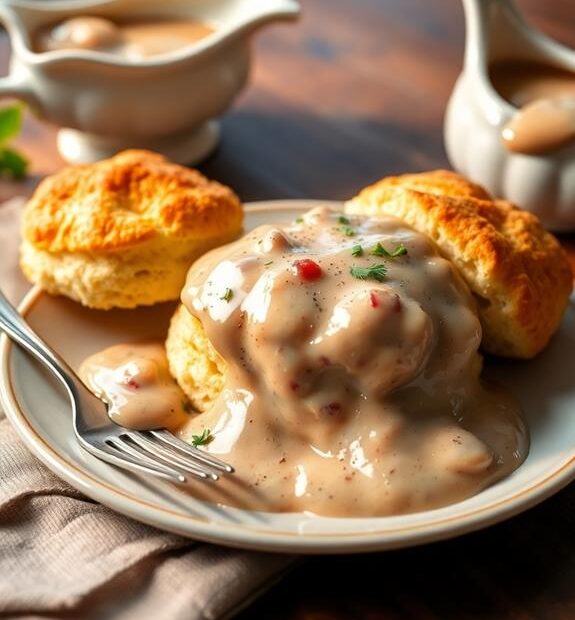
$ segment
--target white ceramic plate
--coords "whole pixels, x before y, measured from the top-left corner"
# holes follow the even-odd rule
[[[138,520],[191,537],[237,547],[275,551],[314,553],[357,552],[401,547],[450,537],[481,528],[516,514],[541,501],[563,487],[575,477],[575,376],[572,369],[575,356],[575,306],[571,303],[560,330],[547,350],[537,360],[528,362],[488,362],[487,372],[509,387],[522,401],[532,438],[530,454],[525,462],[514,474],[469,500],[440,509],[404,516],[377,518],[321,518],[299,513],[285,514],[259,513],[202,503],[168,484],[127,474],[97,460],[79,447],[73,437],[70,407],[58,385],[22,352],[4,340],[0,352],[2,401],[8,416],[30,449],[55,473],[92,498]],[[116,342],[164,334],[173,306],[168,304],[136,310],[103,312],[88,310],[63,298],[53,298],[34,289],[24,301],[20,309],[35,329],[74,366],[90,353]],[[247,228],[269,221],[293,220],[300,210],[310,207],[310,200],[251,204],[247,209]],[[154,333],[143,333],[144,318],[155,320]]]

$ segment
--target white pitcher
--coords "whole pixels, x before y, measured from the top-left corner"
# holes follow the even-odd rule
[[[538,215],[546,226],[557,231],[575,229],[575,145],[571,145],[545,155],[525,155],[507,150],[501,140],[501,130],[518,110],[499,94],[490,81],[488,67],[494,60],[524,60],[537,62],[575,72],[575,52],[544,35],[525,22],[511,0],[463,0],[466,22],[466,42],[463,72],[458,79],[447,108],[445,123],[445,141],[447,152],[453,167],[484,186],[496,196],[505,198]]]
[[[73,163],[90,162],[106,157],[124,148],[146,148],[162,152],[175,161],[190,163],[199,161],[212,151],[218,141],[218,125],[215,119],[225,111],[244,85],[249,73],[251,35],[264,24],[278,20],[293,19],[300,13],[297,0],[211,0],[204,2],[188,0],[116,0],[55,1],[0,0],[0,19],[8,30],[12,47],[10,74],[0,80],[0,96],[17,97],[27,102],[40,117],[63,128],[58,135],[58,147],[65,159]],[[156,16],[165,17],[186,17],[200,20],[214,26],[214,32],[190,46],[159,56],[135,60],[94,50],[59,50],[37,53],[32,47],[33,34],[41,27],[73,16],[91,15],[115,19]]]

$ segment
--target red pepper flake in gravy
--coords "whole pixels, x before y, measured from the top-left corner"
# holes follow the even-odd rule
[[[294,264],[296,267],[298,275],[302,280],[309,281],[313,281],[318,279],[322,277],[322,270],[319,264],[314,261],[310,259],[296,260]]]
[[[338,402],[331,402],[321,407],[320,411],[329,415],[332,416],[339,414],[342,410],[342,405]]]

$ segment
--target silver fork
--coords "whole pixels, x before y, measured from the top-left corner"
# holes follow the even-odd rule
[[[71,401],[75,434],[81,446],[99,459],[133,472],[149,474],[175,482],[185,483],[188,476],[204,480],[217,480],[222,473],[233,473],[233,468],[228,464],[181,440],[165,429],[157,429],[146,431],[134,431],[115,424],[108,416],[108,404],[89,390],[65,361],[39,337],[0,291],[0,328],[9,338],[36,358],[64,385]]]

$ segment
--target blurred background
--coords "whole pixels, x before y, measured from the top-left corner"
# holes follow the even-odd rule
[[[463,12],[459,2],[451,0],[303,0],[301,18],[297,22],[266,27],[255,38],[252,75],[249,85],[223,120],[223,139],[218,151],[200,167],[205,173],[233,186],[244,200],[295,197],[342,199],[348,197],[364,185],[386,174],[449,166],[443,149],[442,124],[445,105],[461,67],[464,42]],[[575,20],[573,0],[519,0],[518,5],[535,24],[564,43],[575,45]],[[24,131],[16,143],[31,157],[32,186],[38,176],[56,171],[63,163],[55,148],[55,129],[28,116]],[[7,38],[3,32],[0,38],[0,74],[7,73],[9,53]],[[3,183],[0,190],[0,200],[22,190]]]

